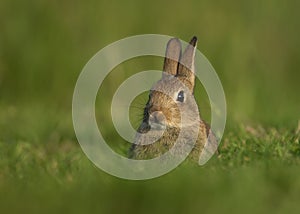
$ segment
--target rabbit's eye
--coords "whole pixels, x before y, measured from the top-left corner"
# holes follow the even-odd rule
[[[184,91],[180,91],[177,96],[177,101],[182,102],[184,101]]]

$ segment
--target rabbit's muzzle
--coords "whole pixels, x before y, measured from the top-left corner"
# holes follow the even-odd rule
[[[150,112],[149,117],[149,125],[150,125],[152,129],[165,129],[166,125],[166,119],[163,113],[161,112],[163,111],[152,111],[154,112]]]

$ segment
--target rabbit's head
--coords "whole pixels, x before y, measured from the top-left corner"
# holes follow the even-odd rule
[[[140,128],[140,133],[152,129],[161,129],[171,127],[179,128],[183,125],[192,125],[190,124],[182,124],[181,117],[182,110],[189,117],[190,117],[188,121],[200,122],[195,120],[195,113],[198,113],[198,108],[195,104],[193,93],[195,81],[194,66],[194,59],[197,41],[197,37],[193,37],[183,54],[181,54],[181,44],[178,39],[174,38],[169,41],[167,45],[165,58],[162,77],[152,88],[150,91],[148,101],[144,110],[144,116],[142,125]]]

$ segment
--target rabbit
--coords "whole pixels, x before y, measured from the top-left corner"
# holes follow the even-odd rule
[[[167,45],[162,75],[162,78],[150,89],[149,98],[143,112],[143,120],[137,131],[136,136],[132,145],[129,150],[129,158],[134,159],[151,159],[160,156],[171,149],[174,145],[182,127],[186,127],[188,131],[182,139],[182,141],[189,142],[189,134],[198,132],[198,136],[195,143],[188,156],[192,161],[199,161],[199,157],[207,141],[209,145],[208,150],[213,153],[217,150],[218,143],[216,138],[213,134],[208,124],[200,118],[198,111],[198,107],[192,107],[192,101],[195,100],[193,93],[195,84],[194,63],[197,41],[197,37],[194,36],[182,55],[181,50],[181,42],[176,38],[170,39]],[[181,120],[180,109],[190,117],[187,121],[197,122],[197,126],[190,124],[181,124]],[[195,113],[199,115],[199,119],[195,121]],[[167,94],[161,92],[166,90]],[[157,142],[152,143],[153,140]]]

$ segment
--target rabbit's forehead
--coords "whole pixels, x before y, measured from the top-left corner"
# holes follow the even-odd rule
[[[152,88],[151,90],[154,91],[159,91],[170,95],[181,90],[185,90],[186,88],[184,84],[181,81],[174,77],[175,78],[163,79],[162,79],[155,84]]]

